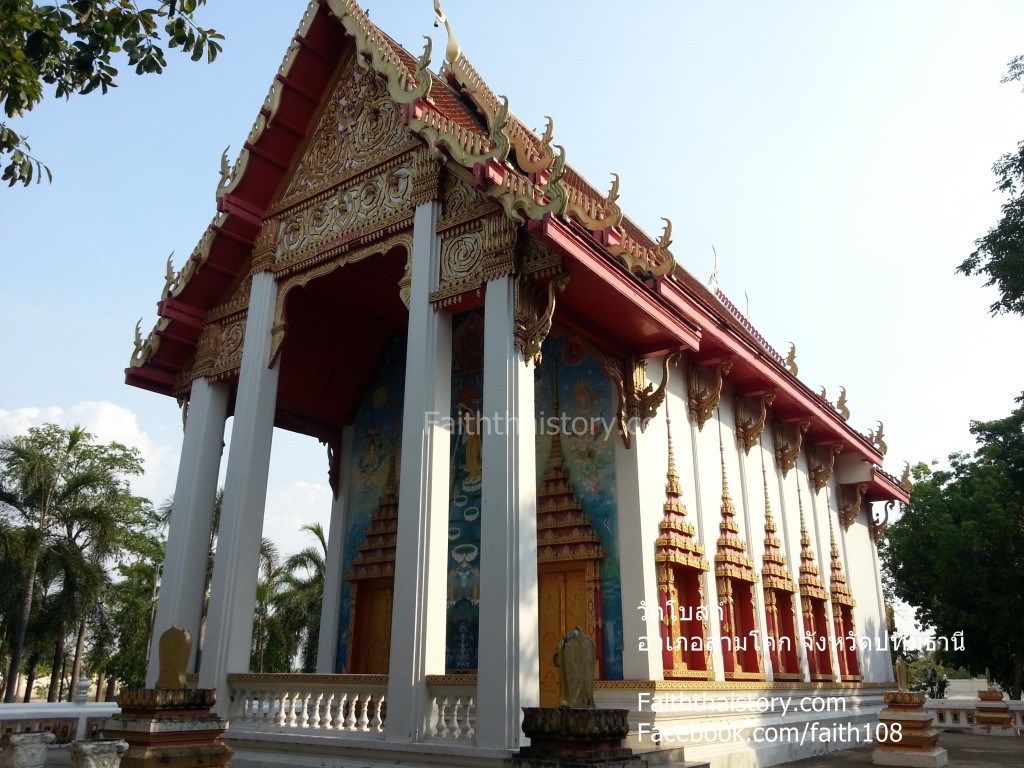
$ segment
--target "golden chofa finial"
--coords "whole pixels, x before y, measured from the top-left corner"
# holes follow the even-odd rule
[[[606,201],[610,206],[616,203],[619,197],[619,190],[620,178],[618,174],[613,172],[612,174],[612,181],[611,186],[606,198]]]
[[[167,257],[165,276],[165,284],[162,291],[161,296],[166,297],[168,296],[176,279],[176,274],[173,267],[172,259],[174,251]]]
[[[668,253],[668,249],[672,242],[672,223],[670,219],[666,217],[661,217],[665,224],[664,230],[658,241],[658,249]]]
[[[461,54],[460,48],[456,40],[451,27],[441,6],[439,0],[434,0],[434,8],[436,15],[434,26],[437,27],[444,23],[447,32],[448,38],[446,49],[446,60],[449,64],[453,64],[457,60]]]

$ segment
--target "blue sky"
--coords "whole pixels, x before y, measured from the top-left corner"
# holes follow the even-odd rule
[[[752,323],[783,354],[794,341],[802,380],[834,398],[846,386],[854,427],[866,432],[882,419],[889,446],[886,468],[899,475],[904,461],[942,459],[951,451],[972,449],[968,421],[1006,416],[1024,386],[1019,351],[1024,319],[987,316],[994,294],[953,271],[1000,214],[990,165],[1024,137],[1024,93],[998,81],[1021,47],[1024,5],[1018,2],[639,2],[519,2],[512,4],[450,0],[443,4],[465,53],[492,86],[528,124],[541,128],[547,114],[571,164],[602,189],[619,172],[622,208],[650,233],[659,234],[662,215],[672,218],[676,260],[706,281],[718,249],[721,287],[741,309],[750,301]],[[213,215],[221,152],[230,144],[232,161],[249,130],[306,4],[288,1],[213,0],[201,17],[226,35],[225,51],[214,65],[195,64],[171,51],[165,75],[140,78],[128,73],[110,94],[46,101],[12,127],[29,134],[34,152],[54,170],[54,184],[0,190],[0,435],[48,420],[84,424],[103,437],[140,446],[151,470],[138,488],[158,502],[172,492],[181,435],[180,413],[173,400],[123,385],[136,320],[151,328],[168,253],[180,267]],[[277,432],[266,523],[285,552],[306,544],[296,528],[328,514],[325,454],[313,440]],[[417,54],[424,34],[434,36],[434,69],[443,57],[444,29],[434,29],[431,0],[366,3],[376,24]]]

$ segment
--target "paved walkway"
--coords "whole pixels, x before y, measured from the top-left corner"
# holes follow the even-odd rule
[[[992,737],[972,734],[967,732],[942,731],[939,738],[939,746],[947,750],[950,768],[987,768],[991,766],[1010,768],[1021,768],[1024,764],[1024,736],[1012,737]],[[873,766],[871,758],[873,747],[863,746],[786,764],[795,768],[837,768],[841,766]]]

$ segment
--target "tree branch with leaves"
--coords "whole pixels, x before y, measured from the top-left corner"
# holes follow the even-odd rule
[[[43,98],[48,86],[52,86],[54,96],[66,98],[76,94],[105,93],[117,84],[116,58],[120,55],[137,74],[160,74],[167,65],[163,47],[180,49],[195,61],[205,58],[212,63],[221,49],[222,36],[213,29],[197,25],[194,14],[207,0],[172,0],[153,7],[140,7],[135,0],[76,0],[57,5],[38,5],[32,0],[0,0],[0,95],[7,121],[13,120],[32,110]],[[49,169],[31,151],[27,136],[16,131],[9,123],[0,120],[0,163],[3,167],[2,179],[11,186],[53,177]]]

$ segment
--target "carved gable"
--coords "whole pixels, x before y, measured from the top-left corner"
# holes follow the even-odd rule
[[[352,58],[343,65],[333,91],[326,101],[311,138],[277,207],[288,205],[329,187],[367,167],[373,166],[418,143],[403,124],[399,107],[389,98],[384,81],[371,69],[359,69]]]

